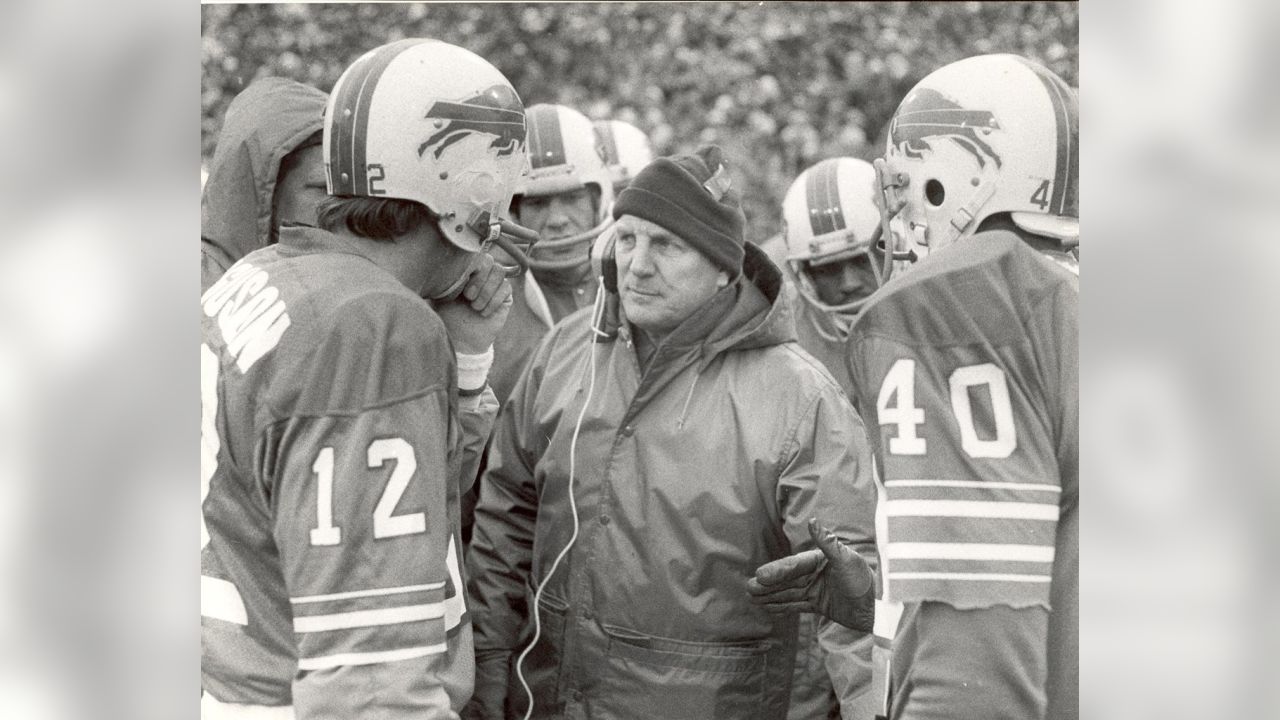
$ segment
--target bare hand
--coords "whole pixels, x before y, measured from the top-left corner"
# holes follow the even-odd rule
[[[456,299],[435,303],[435,309],[444,324],[457,352],[469,354],[479,354],[484,352],[492,345],[497,334],[503,327],[512,304],[512,289],[501,268],[488,253],[476,253],[467,272],[469,277]]]

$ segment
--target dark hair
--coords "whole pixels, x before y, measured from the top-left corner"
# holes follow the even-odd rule
[[[389,241],[413,231],[423,224],[436,222],[436,216],[424,204],[403,199],[342,196],[329,196],[320,202],[317,208],[318,227],[331,232],[345,229],[358,236],[379,241]]]

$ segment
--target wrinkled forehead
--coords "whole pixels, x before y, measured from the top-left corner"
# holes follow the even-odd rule
[[[634,235],[647,237],[651,240],[661,239],[681,245],[687,246],[689,244],[678,236],[657,223],[629,214],[624,214],[617,220],[616,229],[619,234],[625,233]]]

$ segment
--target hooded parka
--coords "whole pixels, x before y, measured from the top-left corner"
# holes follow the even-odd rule
[[[275,191],[282,159],[322,129],[323,117],[328,95],[296,81],[271,76],[254,82],[232,100],[228,107],[202,195],[201,212],[201,293],[207,290],[234,263],[249,253],[274,241],[272,229]]]
[[[743,274],[660,342],[642,370],[626,317],[618,317],[616,337],[600,337],[592,328],[592,311],[581,311],[557,326],[541,345],[500,413],[467,561],[478,662],[476,702],[485,703],[493,666],[480,657],[506,654],[512,674],[506,694],[509,715],[526,707],[523,690],[514,676],[515,656],[533,637],[533,594],[577,528],[573,547],[546,584],[538,615],[542,638],[522,667],[535,695],[535,717],[608,718],[784,718],[795,660],[796,616],[773,617],[749,602],[746,584],[758,566],[812,546],[805,524],[814,516],[874,561],[874,494],[870,457],[861,422],[832,376],[795,342],[794,324],[775,264],[749,244]]]

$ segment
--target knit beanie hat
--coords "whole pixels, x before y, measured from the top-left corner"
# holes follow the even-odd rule
[[[628,214],[656,223],[696,248],[714,264],[728,271],[732,279],[741,273],[744,255],[744,218],[736,194],[731,189],[727,168],[723,162],[720,148],[711,145],[702,147],[692,155],[659,158],[645,167],[621,193],[611,210],[614,220]]]

